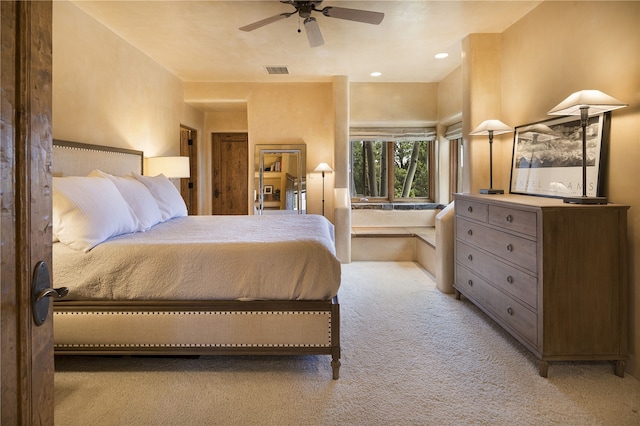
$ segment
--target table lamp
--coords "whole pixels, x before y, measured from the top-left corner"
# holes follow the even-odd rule
[[[502,134],[512,132],[512,128],[498,120],[494,119],[484,121],[473,130],[470,135],[489,135],[490,157],[490,185],[489,189],[480,189],[480,194],[503,194],[505,190],[499,189],[493,189],[492,174],[492,150],[493,136]]]
[[[586,192],[587,184],[586,168],[587,156],[586,149],[587,145],[586,138],[586,131],[589,114],[594,115],[610,111],[628,106],[628,105],[598,90],[583,90],[572,94],[559,104],[548,112],[549,115],[579,115],[580,117],[582,140],[582,197],[567,197],[563,198],[564,203],[583,204],[607,204],[607,198],[600,196],[588,197]]]

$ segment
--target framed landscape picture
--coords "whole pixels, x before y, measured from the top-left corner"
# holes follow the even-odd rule
[[[516,127],[514,133],[510,193],[551,197],[581,196],[583,183],[582,174],[582,130],[579,116],[567,116]],[[610,112],[589,117],[586,129],[586,177],[587,196],[603,196],[603,167],[606,163],[606,155],[608,144],[610,120]]]

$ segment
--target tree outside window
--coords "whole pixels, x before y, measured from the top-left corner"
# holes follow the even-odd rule
[[[351,197],[356,202],[365,200],[372,201],[418,201],[427,202],[432,201],[433,175],[433,143],[423,130],[423,137],[379,137],[359,137],[352,132],[351,141]]]

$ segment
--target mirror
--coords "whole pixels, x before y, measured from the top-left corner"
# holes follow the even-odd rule
[[[306,213],[306,144],[284,144],[282,145],[256,145],[255,152],[254,204],[256,213],[260,215],[270,213],[293,213],[302,214]]]

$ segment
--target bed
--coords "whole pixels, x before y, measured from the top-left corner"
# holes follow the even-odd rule
[[[337,294],[340,283],[340,263],[335,256],[335,238],[332,224],[320,215],[250,216],[188,216],[176,200],[177,190],[167,190],[164,176],[146,177],[142,175],[143,153],[139,151],[53,140],[53,286],[69,288],[69,296],[54,302],[54,351],[59,355],[330,355],[333,379],[338,379],[340,364],[340,312]],[[160,219],[146,196],[152,194],[160,211]],[[141,182],[149,191],[127,193],[135,182],[137,192]]]

